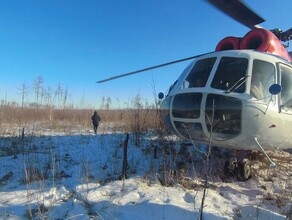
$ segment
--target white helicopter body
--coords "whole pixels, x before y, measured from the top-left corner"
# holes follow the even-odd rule
[[[280,57],[266,53],[252,50],[229,50],[211,53],[203,56],[194,61],[190,64],[172,87],[163,101],[162,107],[167,124],[174,129],[172,130],[181,137],[196,142],[208,144],[212,139],[212,145],[222,147],[244,150],[259,150],[259,144],[265,147],[263,149],[282,149],[291,148],[292,140],[292,87],[290,86],[292,82],[292,64]],[[256,85],[261,85],[262,94],[254,94],[252,88]],[[282,90],[277,92],[269,91],[280,86]],[[195,84],[199,81],[202,84]]]
[[[160,93],[162,115],[167,127],[183,139],[189,140],[193,143],[202,143],[211,146],[221,147],[238,150],[261,150],[269,160],[272,166],[276,165],[265,151],[268,150],[292,148],[292,58],[284,42],[292,40],[292,28],[286,31],[278,29],[270,30],[258,27],[264,20],[242,2],[237,0],[230,1],[222,0],[206,0],[218,9],[251,29],[244,37],[238,37],[228,36],[219,42],[214,52],[182,59],[111,77],[107,79],[98,81],[100,83],[184,61],[196,58],[185,70],[170,88],[166,96]],[[250,176],[250,165],[244,158],[239,160],[225,163],[225,170],[232,173],[238,173],[241,180],[247,180]]]

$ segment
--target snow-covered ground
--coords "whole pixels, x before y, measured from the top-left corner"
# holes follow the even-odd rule
[[[119,180],[122,172],[123,150],[123,145],[126,135],[122,133],[105,130],[102,124],[97,135],[93,135],[91,131],[84,131],[78,130],[65,133],[38,130],[33,137],[2,137],[0,143],[0,219],[99,219],[110,220],[115,219],[122,220],[175,219],[199,219],[202,201],[204,180],[202,173],[205,168],[205,157],[198,154],[194,146],[187,146],[183,151],[180,142],[172,139],[164,142],[168,150],[164,158],[159,144],[154,135],[145,135],[140,147],[134,145],[133,135],[130,135],[128,146],[128,179]],[[290,153],[283,151],[269,152],[278,165],[273,169],[268,167],[265,159],[260,154],[252,163],[253,177],[245,182],[223,178],[220,166],[225,159],[215,156],[210,160],[213,165],[203,209],[203,219],[272,219],[276,220],[292,218],[292,159]],[[163,167],[165,167],[165,176],[170,186],[161,185]],[[157,158],[153,154],[158,145]],[[176,169],[180,163],[180,170]]]

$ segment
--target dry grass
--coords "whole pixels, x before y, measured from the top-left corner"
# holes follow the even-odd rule
[[[48,129],[56,131],[68,131],[76,129],[80,129],[87,130],[92,128],[91,117],[93,113],[94,109],[63,109],[41,108],[38,109],[34,108],[25,108],[6,106],[0,106],[0,135],[20,136],[24,127],[27,130],[35,130],[29,133],[35,133],[40,128],[43,130]],[[121,110],[97,110],[101,118],[101,123],[115,124],[115,129],[126,132],[144,132],[150,129],[157,129],[159,125],[159,118],[156,109],[123,109]]]

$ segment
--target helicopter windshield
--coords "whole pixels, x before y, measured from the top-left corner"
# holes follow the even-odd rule
[[[192,69],[182,84],[181,89],[196,87],[204,87],[206,84],[209,77],[211,71],[216,60],[216,57],[210,57],[212,58],[208,58],[200,60],[197,61]]]
[[[276,80],[275,67],[273,64],[265,61],[259,60],[254,60],[253,62],[253,66],[251,82],[250,94],[255,98],[262,101],[267,102],[271,99],[270,98],[269,88],[270,86],[275,83]]]
[[[292,86],[291,88],[292,82],[292,68],[285,65],[280,64],[281,83],[282,88],[281,95],[281,106],[283,106],[285,108],[291,108],[292,106]]]
[[[248,59],[244,58],[230,57],[222,57],[222,59],[221,59],[213,80],[211,86],[213,88],[225,90],[231,90],[232,88],[232,92],[236,92],[241,93],[245,92],[245,85],[248,62]]]

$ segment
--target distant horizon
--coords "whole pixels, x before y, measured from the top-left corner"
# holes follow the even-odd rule
[[[138,93],[131,97],[129,96],[128,100],[120,104],[120,100],[107,96],[103,96],[96,100],[95,105],[86,99],[86,93],[79,97],[79,101],[75,98],[74,102],[73,98],[70,93],[70,88],[64,88],[59,84],[54,87],[49,86],[44,89],[51,89],[51,94],[45,94],[41,92],[48,92],[46,91],[40,92],[39,97],[37,102],[36,98],[37,96],[33,87],[27,84],[23,84],[16,88],[15,89],[15,93],[19,93],[15,97],[15,99],[11,98],[6,91],[5,95],[0,97],[1,106],[6,105],[15,105],[20,108],[24,103],[24,107],[28,107],[43,106],[41,107],[51,106],[58,109],[68,108],[81,109],[106,109],[106,104],[110,107],[107,109],[125,109],[130,107],[134,99],[138,96],[140,96],[142,105],[154,105],[156,101],[153,96],[153,100],[149,100]],[[25,93],[25,97],[22,104],[22,98],[24,92]],[[24,85],[24,90],[22,89]]]

